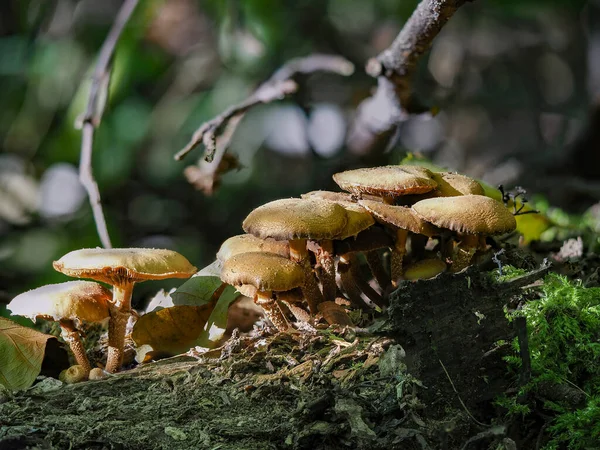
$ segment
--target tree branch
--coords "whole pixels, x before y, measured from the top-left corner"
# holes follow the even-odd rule
[[[359,156],[382,152],[386,148],[400,123],[412,113],[426,112],[417,105],[412,96],[411,78],[421,57],[431,46],[433,40],[459,7],[470,0],[422,0],[390,47],[368,62],[366,70],[368,74],[377,78],[377,90],[373,96],[363,101],[358,109],[356,117],[348,136],[347,144],[352,153]]]
[[[298,88],[295,78],[301,74],[308,74],[320,71],[335,73],[346,76],[353,73],[354,67],[352,63],[339,56],[315,54],[305,57],[297,58],[288,62],[274,73],[269,79],[258,87],[255,92],[246,99],[238,104],[230,107],[213,119],[201,125],[193,135],[189,143],[175,155],[175,160],[180,160],[203,142],[205,149],[204,161],[195,166],[186,167],[186,176],[189,181],[208,195],[212,193],[219,180],[221,174],[232,168],[240,167],[236,160],[225,164],[220,163],[223,158],[227,159],[227,151],[231,139],[242,117],[248,110],[257,105],[269,103],[283,98],[296,92]]]
[[[105,220],[98,186],[94,178],[92,168],[92,154],[95,129],[100,123],[108,93],[110,74],[110,63],[117,43],[139,0],[125,0],[101,48],[95,67],[85,113],[78,120],[76,126],[82,128],[82,139],[79,172],[80,181],[86,190],[89,198],[98,234],[103,247],[108,248],[112,247]]]

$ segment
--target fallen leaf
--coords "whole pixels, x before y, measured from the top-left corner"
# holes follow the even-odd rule
[[[212,299],[214,293],[221,287],[222,282],[218,276],[194,276],[181,285],[179,288],[170,294],[175,306],[181,306],[185,305],[194,306],[200,306],[209,303]]]
[[[228,314],[229,306],[241,295],[231,286],[227,286],[221,294],[207,322],[203,331],[198,338],[195,344],[196,346],[208,349],[214,348],[223,337],[227,328]]]
[[[195,345],[198,336],[202,333],[214,307],[214,303],[210,303],[200,306],[175,306],[151,312],[140,317],[134,326],[132,334],[132,338],[137,348],[146,345],[151,347],[154,356],[162,355],[162,356],[179,354],[185,352]]]
[[[53,336],[41,333],[33,329],[22,326],[10,320],[0,317],[0,383],[10,390],[22,390],[31,386],[40,372],[48,339],[53,338]]]

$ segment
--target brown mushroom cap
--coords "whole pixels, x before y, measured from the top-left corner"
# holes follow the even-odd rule
[[[237,254],[251,252],[265,252],[278,254],[289,258],[289,244],[284,241],[278,241],[271,239],[264,240],[250,234],[245,234],[241,235],[237,235],[229,238],[223,242],[216,256],[219,261],[223,262]]]
[[[57,321],[64,319],[91,322],[102,322],[109,317],[108,303],[112,297],[111,291],[105,287],[97,283],[89,281],[73,281],[64,283],[48,285],[28,291],[17,296],[6,306],[13,314],[27,317],[34,321],[36,317]]]
[[[357,169],[334,174],[333,179],[342,189],[355,194],[360,195],[364,193],[381,196],[398,196],[410,194],[418,194],[428,192],[434,189],[438,185],[432,178],[432,174],[428,169],[418,166],[413,166],[391,165],[391,166]]]
[[[316,191],[312,191],[301,195],[301,198],[308,199],[314,199],[314,198],[333,201],[336,202],[355,202],[356,200],[355,195],[345,192],[336,192],[330,191],[318,190]],[[372,195],[364,194],[360,198],[382,202],[381,197],[376,196]]]
[[[84,278],[89,278],[113,284],[118,284],[124,280],[140,282],[147,280],[158,280],[170,278],[188,278],[198,270],[183,256],[175,251],[163,249],[123,248],[108,249],[96,248],[94,249],[83,249],[72,251],[53,263],[53,267],[58,271],[70,276]]]
[[[440,234],[440,230],[418,216],[411,208],[403,206],[397,206],[366,200],[360,200],[359,204],[370,212],[378,222],[389,225],[415,233],[424,235],[429,237]]]
[[[342,231],[347,221],[346,213],[343,207],[333,202],[319,199],[301,199],[291,198],[272,201],[253,210],[245,219],[242,226],[245,231],[262,239],[271,238],[279,240],[308,239],[333,239]]]
[[[404,270],[403,277],[408,280],[428,279],[432,278],[445,271],[447,266],[444,262],[438,259],[424,259],[416,262],[410,265]]]
[[[514,217],[508,209],[501,202],[485,196],[477,195],[465,195],[453,197],[442,197],[423,200],[414,204],[412,208],[421,218],[439,227],[449,229],[460,233],[469,234],[496,235],[513,231],[516,227],[516,222]]]
[[[221,276],[221,280],[226,283],[234,286],[251,285],[262,291],[286,291],[304,285],[304,271],[300,265],[282,256],[270,253],[252,252],[235,255],[227,260],[223,265]]]
[[[474,195],[485,195],[485,192],[481,184],[474,179],[461,174],[450,172],[439,172],[437,173],[433,173],[433,178],[437,183],[438,185],[434,192],[438,195],[443,197],[465,195],[473,194]]]

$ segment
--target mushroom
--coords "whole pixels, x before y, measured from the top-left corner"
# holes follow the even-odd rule
[[[482,195],[465,195],[463,196],[432,198],[415,203],[412,208],[421,218],[441,228],[447,228],[459,234],[460,241],[454,253],[451,269],[454,273],[461,270],[469,265],[473,256],[479,245],[482,237],[503,234],[515,230],[516,224],[514,216],[501,202]]]
[[[278,240],[284,240],[289,241],[290,259],[300,264],[305,272],[305,285],[303,289],[310,312],[315,315],[318,311],[317,305],[324,300],[311,267],[307,245],[307,240],[317,241],[324,253],[331,254],[333,250],[332,240],[343,230],[348,219],[345,209],[334,202],[316,199],[300,199],[291,198],[272,201],[253,210],[245,219],[242,226],[244,231],[262,239],[271,238]]]
[[[251,234],[244,234],[231,237],[224,241],[216,255],[217,259],[223,263],[224,262],[231,257],[241,253],[252,252],[265,252],[278,254],[289,258],[289,244],[285,241],[278,241],[271,239],[263,240]]]
[[[409,232],[430,237],[439,234],[440,230],[419,217],[416,213],[409,208],[404,206],[395,206],[367,200],[360,200],[359,204],[369,211],[375,218],[379,222],[395,231],[395,241],[391,256],[391,273],[392,285],[396,288],[398,279],[403,275],[403,259],[406,252],[406,245]]]
[[[103,322],[109,318],[109,302],[112,294],[108,289],[98,283],[86,281],[72,281],[63,283],[48,285],[28,291],[17,296],[6,306],[12,314],[27,317],[34,321],[38,318],[55,321],[59,323],[61,330],[61,336],[71,349],[78,365],[84,369],[87,374],[92,369],[82,343],[77,326],[80,322]]]
[[[409,280],[413,280],[430,279],[445,271],[447,266],[444,262],[439,259],[426,259],[417,261],[409,265],[404,272],[404,279]]]
[[[135,283],[150,280],[159,280],[171,278],[188,278],[198,270],[184,257],[175,251],[160,249],[129,248],[111,249],[94,248],[96,249],[83,249],[72,251],[53,263],[53,267],[58,271],[70,276],[82,278],[88,278],[107,283],[113,285],[113,295],[110,304],[110,316],[108,338],[108,356],[105,370],[110,373],[117,371],[122,364],[124,342],[127,322],[131,314],[131,295]]]
[[[421,166],[392,165],[386,166],[351,170],[334,174],[332,179],[344,190],[350,192],[360,197],[364,194],[369,194],[381,197],[385,203],[392,204],[398,196],[417,194],[422,194],[433,190],[437,185],[432,176],[432,172]]]
[[[249,252],[235,255],[228,259],[223,265],[221,276],[221,281],[236,287],[239,291],[242,286],[251,286],[255,288],[254,296],[254,302],[264,310],[267,317],[279,331],[286,331],[290,326],[273,296],[273,292],[287,291],[304,285],[304,270],[300,265],[282,256],[273,253]],[[243,295],[253,294],[246,288]]]
[[[60,372],[59,376],[59,380],[66,384],[72,384],[77,383],[81,381],[85,381],[88,377],[89,369],[86,369],[80,365],[74,365]]]

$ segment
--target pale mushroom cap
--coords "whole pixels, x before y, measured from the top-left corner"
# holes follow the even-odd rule
[[[250,234],[245,234],[243,235],[237,235],[229,238],[223,242],[216,256],[219,261],[223,262],[237,254],[249,252],[266,252],[278,254],[285,257],[289,257],[289,244],[285,241],[278,241],[271,239],[264,240]]]
[[[447,267],[445,263],[438,259],[424,259],[426,260],[421,260],[414,263],[405,268],[403,276],[407,280],[430,279],[445,271]]]
[[[391,166],[357,169],[334,174],[333,179],[342,189],[355,194],[360,195],[364,193],[381,196],[383,195],[392,196],[398,196],[410,194],[418,194],[428,192],[434,189],[438,185],[432,178],[432,174],[428,169],[418,166],[413,166],[391,165]]]
[[[304,271],[300,265],[282,256],[270,253],[251,252],[236,255],[227,260],[223,265],[221,276],[221,280],[226,283],[234,286],[251,285],[261,291],[286,291],[304,285]]]
[[[111,291],[105,287],[97,283],[89,281],[73,281],[64,283],[47,285],[28,291],[17,296],[6,306],[12,314],[27,317],[34,321],[36,317],[58,321],[62,319],[91,322],[101,322],[109,317],[109,302],[112,297]]]
[[[342,231],[347,221],[346,213],[342,206],[330,201],[315,199],[301,199],[291,198],[272,201],[255,209],[245,219],[242,226],[245,231],[262,239],[271,238],[279,240],[308,239],[318,240],[323,239],[333,239]]]
[[[438,195],[446,197],[450,196],[467,195],[471,194],[476,195],[485,195],[485,191],[479,182],[467,176],[461,174],[450,172],[441,172],[437,173],[433,173],[433,178],[437,183],[438,185],[435,191]]]
[[[121,248],[109,249],[95,248],[93,249],[83,249],[72,251],[53,263],[53,267],[58,271],[70,276],[82,278],[89,278],[113,284],[118,284],[122,282],[134,281],[139,282],[147,280],[158,280],[170,278],[188,278],[198,270],[183,256],[175,251],[163,249]]]
[[[423,219],[439,227],[449,229],[461,233],[470,234],[496,235],[513,231],[516,227],[516,220],[509,210],[501,202],[485,196],[477,195],[466,195],[453,197],[442,197],[423,200],[414,204],[412,208]]]
[[[313,191],[306,194],[302,194],[302,198],[316,198],[337,203],[345,209],[347,217],[347,222],[342,231],[334,238],[341,240],[354,236],[373,225],[375,221],[369,212],[354,201],[352,194],[327,191]],[[373,201],[377,201],[381,203],[381,198],[377,199],[369,195]]]
[[[403,206],[388,205],[383,203],[366,200],[360,200],[359,204],[370,212],[378,222],[415,233],[424,235],[429,237],[440,234],[440,230],[418,216],[411,208]]]

